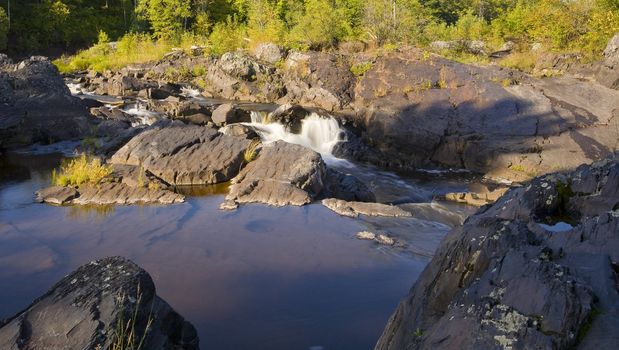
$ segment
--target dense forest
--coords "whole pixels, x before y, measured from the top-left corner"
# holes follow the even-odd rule
[[[142,46],[142,51],[164,50],[174,46],[198,45],[210,48],[209,52],[216,54],[236,48],[251,48],[262,42],[273,42],[289,48],[304,49],[329,49],[343,42],[358,41],[374,46],[409,44],[423,46],[438,40],[466,41],[483,40],[488,46],[498,48],[507,41],[522,44],[541,43],[550,51],[575,52],[592,57],[600,53],[608,39],[619,30],[619,0],[304,0],[19,0],[0,0],[0,50],[5,50],[12,54],[36,53],[51,47],[66,49],[84,48],[93,44],[119,40],[128,49],[135,49],[149,40],[150,49]]]

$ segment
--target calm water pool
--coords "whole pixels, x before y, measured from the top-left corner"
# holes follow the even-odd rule
[[[91,208],[57,207],[34,203],[33,192],[49,184],[51,169],[59,164],[60,156],[21,155],[4,157],[0,172],[0,318],[8,317],[22,309],[62,277],[86,262],[106,256],[121,255],[130,258],[150,273],[156,284],[158,293],[198,329],[202,348],[215,349],[371,349],[399,300],[405,295],[428,261],[431,253],[452,224],[450,216],[462,215],[463,209],[442,208],[448,215],[436,214],[430,207],[417,217],[403,221],[385,220],[364,221],[340,217],[318,204],[301,207],[274,208],[261,205],[246,205],[233,212],[224,212],[217,209],[224,196],[217,191],[196,192],[203,196],[189,197],[186,203],[170,206],[127,206]],[[354,238],[356,233],[369,228],[387,230],[408,242],[410,250],[396,251]],[[437,183],[431,183],[423,187],[430,194]]]

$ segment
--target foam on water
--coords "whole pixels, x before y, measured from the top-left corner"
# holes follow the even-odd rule
[[[138,102],[137,103],[126,108],[122,111],[137,118],[131,123],[133,127],[141,125],[151,125],[161,118],[161,115],[158,113],[149,111],[142,103]]]
[[[254,129],[259,135],[265,144],[271,143],[280,140],[299,145],[309,148],[321,154],[324,160],[331,163],[336,162],[348,162],[334,156],[332,152],[336,144],[346,140],[341,136],[344,134],[338,122],[333,117],[327,116],[322,116],[314,112],[302,120],[301,132],[297,134],[290,132],[285,125],[274,122],[265,122],[264,114],[252,110],[251,115],[252,123],[245,123]]]

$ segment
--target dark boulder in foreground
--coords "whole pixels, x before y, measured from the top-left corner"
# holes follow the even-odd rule
[[[14,65],[8,59],[0,57],[6,64],[0,65],[0,146],[6,147],[27,145],[38,142],[46,143],[83,137],[89,132],[91,124],[88,118],[88,110],[79,98],[73,97],[64,82],[56,67],[45,57],[33,57]]]
[[[431,262],[391,318],[375,349],[596,349],[615,349],[619,347],[619,191],[619,156],[612,159],[580,167],[571,173],[548,175],[534,179],[527,186],[511,190],[493,205],[484,207],[446,237]]]
[[[25,310],[0,325],[0,349],[28,349],[32,350],[55,349],[110,349],[119,342],[119,337],[128,337],[129,331],[133,331],[136,346],[143,339],[142,349],[164,350],[199,349],[196,330],[155,293],[155,286],[149,274],[131,261],[120,257],[110,257],[86,264],[64,278],[45,294],[36,300]],[[129,326],[127,333],[117,331],[134,322],[135,327]]]

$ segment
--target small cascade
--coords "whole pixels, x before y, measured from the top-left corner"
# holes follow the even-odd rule
[[[329,116],[325,117],[313,112],[302,120],[301,132],[297,134],[290,132],[285,125],[275,122],[269,122],[268,118],[268,114],[252,111],[251,116],[252,123],[244,123],[252,127],[259,135],[264,143],[269,143],[281,140],[291,143],[300,145],[314,150],[322,155],[324,159],[333,160],[337,159],[332,153],[334,147],[337,143],[346,140],[341,136],[344,134],[338,122],[334,118]]]
[[[149,111],[146,107],[144,103],[138,100],[135,104],[129,105],[127,108],[123,109],[124,112],[137,118],[131,123],[133,127],[141,125],[151,125],[161,118],[160,114],[155,112]]]

